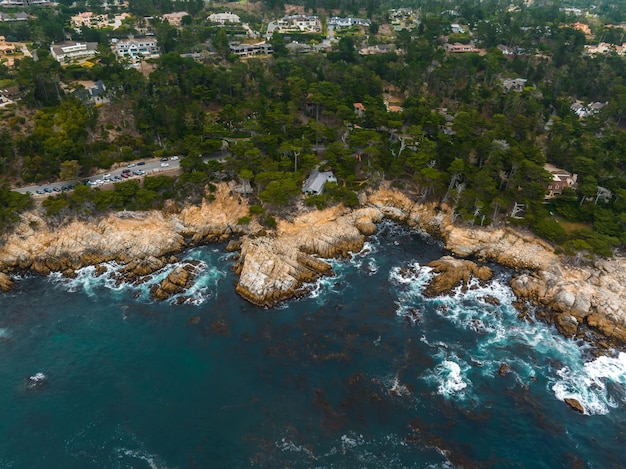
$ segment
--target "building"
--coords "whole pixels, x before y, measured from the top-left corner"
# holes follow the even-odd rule
[[[165,21],[166,20],[168,21],[170,25],[177,27],[180,27],[182,24],[182,19],[187,16],[191,16],[186,12],[183,11],[179,12],[175,12],[161,15],[161,19]]]
[[[24,12],[20,12],[10,13],[0,12],[0,21],[3,22],[22,21],[26,21],[30,18],[28,14]]]
[[[327,20],[327,26],[332,26],[336,28],[340,28],[356,26],[369,26],[372,22],[368,19],[349,17],[332,17]]]
[[[329,182],[336,183],[337,180],[332,171],[322,172],[315,170],[311,172],[311,173],[305,182],[302,189],[302,193],[309,195],[320,195],[323,191],[325,183]]]
[[[0,3],[0,7],[17,7],[40,6],[55,6],[58,4],[55,2],[51,2],[47,0],[2,0]]]
[[[128,59],[134,61],[150,58],[155,58],[159,56],[159,48],[156,38],[152,37],[139,38],[129,37],[128,39],[112,40],[112,51],[119,57]]]
[[[581,101],[576,100],[570,108],[579,118],[583,118],[588,117],[597,113],[604,107],[609,103],[594,102],[587,104],[585,104]]]
[[[272,45],[269,43],[263,42],[255,44],[237,44],[233,43],[229,44],[229,46],[231,53],[238,55],[242,57],[247,57],[257,55],[265,55],[273,53]]]
[[[207,19],[208,21],[222,25],[231,24],[240,24],[240,17],[232,12],[225,12],[223,13],[214,13],[208,16]]]
[[[106,87],[102,79],[95,82],[91,81],[82,81],[77,83],[81,86],[72,93],[84,103],[90,103],[96,105],[101,105],[110,101],[106,93]]]
[[[75,29],[79,29],[85,27],[96,29],[100,29],[109,27],[115,30],[119,28],[122,24],[123,20],[131,16],[127,13],[122,13],[111,18],[107,15],[97,15],[90,11],[86,12],[83,12],[70,18],[70,23]]]
[[[358,102],[357,103],[353,103],[353,109],[357,116],[362,117],[366,110],[365,106],[362,103]]]
[[[16,48],[15,44],[8,42],[6,42],[6,40],[4,36],[0,36],[0,56],[6,55],[9,54],[13,54],[16,52]]]
[[[577,184],[577,175],[558,168],[548,163],[543,166],[545,170],[551,173],[553,179],[548,184],[545,199],[550,199],[562,193],[565,188],[570,188],[575,189]]]
[[[512,79],[506,78],[501,80],[504,91],[507,92],[511,91],[522,92],[526,85],[527,79],[518,78]]]
[[[450,26],[452,33],[461,34],[465,33],[466,31],[464,27],[457,23],[452,23]]]
[[[49,46],[52,57],[59,62],[66,62],[90,58],[96,55],[98,43],[96,42],[84,42],[67,41]]]
[[[621,45],[615,45],[603,42],[598,43],[600,44],[594,45],[584,45],[584,53],[591,56],[599,54],[603,55],[612,53],[614,52],[622,56],[626,54],[626,42]]]
[[[444,44],[444,49],[449,53],[463,53],[478,52],[478,50],[472,43],[468,44],[456,43],[452,43],[452,44],[448,43]]]
[[[276,28],[280,33],[293,32],[298,32],[317,33],[321,32],[321,24],[318,16],[296,15],[286,16],[276,22]]]
[[[379,45],[368,46],[360,49],[359,52],[360,55],[370,55],[383,54],[390,53],[395,51],[394,44],[377,44]]]

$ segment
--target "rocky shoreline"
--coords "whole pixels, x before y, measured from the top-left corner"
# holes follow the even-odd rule
[[[472,228],[453,225],[447,206],[414,203],[405,195],[395,190],[381,189],[361,196],[361,207],[354,209],[336,207],[302,213],[289,220],[280,220],[276,229],[266,233],[257,222],[238,226],[238,220],[249,214],[246,200],[230,193],[227,185],[219,185],[214,200],[177,210],[172,207],[152,212],[121,212],[89,221],[74,221],[55,228],[33,213],[25,214],[15,230],[3,238],[0,247],[0,290],[7,291],[13,287],[12,274],[26,270],[45,275],[55,271],[70,277],[81,267],[112,261],[124,265],[120,273],[126,281],[138,282],[176,260],[172,255],[187,247],[213,242],[231,241],[227,250],[240,252],[235,268],[239,278],[236,290],[242,297],[259,306],[270,306],[298,294],[305,283],[331,273],[331,266],[320,258],[346,257],[349,252],[361,250],[367,236],[376,232],[376,225],[386,217],[424,231],[442,240],[446,249],[456,257],[441,258],[434,267],[439,273],[426,291],[430,294],[441,294],[471,276],[486,280],[490,274],[487,268],[476,264],[489,261],[515,269],[511,285],[518,299],[518,309],[545,308],[549,313],[543,318],[553,323],[567,336],[585,337],[588,328],[620,343],[626,343],[626,263],[623,259],[601,260],[591,267],[574,267],[565,265],[549,244],[533,236],[508,228]],[[176,269],[153,290],[153,297],[159,301],[187,289],[195,277],[195,266],[189,264]]]

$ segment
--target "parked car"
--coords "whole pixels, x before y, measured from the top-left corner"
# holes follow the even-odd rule
[[[45,192],[43,190],[39,189],[37,191],[36,189],[36,193],[40,195],[44,194]]]
[[[161,167],[168,167],[169,165],[169,163],[165,162],[163,163],[161,163]]]
[[[169,160],[168,159],[167,157],[164,157],[160,159],[161,162],[165,162]]]
[[[179,157],[177,156],[172,156],[171,158],[170,156],[170,160],[174,161],[179,160]]]
[[[135,163],[130,163],[126,166],[129,168],[135,167],[136,166]]]
[[[123,169],[122,172],[122,174],[129,173],[132,171],[129,169]]]
[[[43,189],[45,193],[52,193],[52,190],[51,189],[46,187],[46,188]]]
[[[147,164],[145,162],[145,161],[141,161],[136,164],[139,166]]]
[[[110,179],[112,177],[110,173],[107,173],[103,175],[103,179]]]

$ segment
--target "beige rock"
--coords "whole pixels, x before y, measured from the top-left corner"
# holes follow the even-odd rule
[[[2,272],[0,272],[0,291],[6,292],[10,291],[13,287],[14,283],[10,276]]]
[[[436,296],[451,290],[461,283],[465,288],[472,276],[482,281],[490,280],[493,274],[490,268],[486,266],[479,266],[475,263],[469,260],[457,259],[450,256],[445,256],[428,264],[436,274],[431,280],[424,291],[425,296]]]

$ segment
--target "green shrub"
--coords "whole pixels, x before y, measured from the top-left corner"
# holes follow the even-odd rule
[[[277,227],[277,223],[274,217],[269,215],[263,219],[262,224],[266,227],[272,229],[276,229]]]
[[[247,225],[251,222],[251,218],[248,216],[244,216],[240,218],[239,218],[237,222],[238,225]]]
[[[264,210],[262,206],[255,204],[249,206],[249,214],[252,215],[258,215],[262,214]]]

